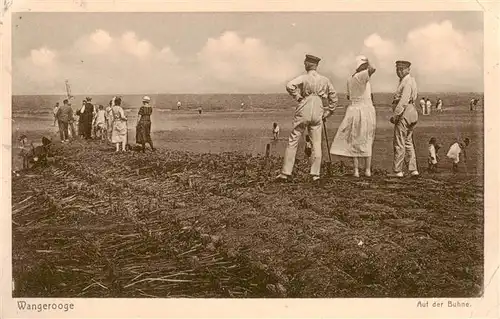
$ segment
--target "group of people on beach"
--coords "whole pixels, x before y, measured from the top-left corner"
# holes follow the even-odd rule
[[[423,97],[420,100],[420,105],[422,113],[422,115],[429,115],[431,114],[432,104],[431,100],[429,98]],[[440,113],[443,112],[443,102],[441,98],[437,98],[436,104],[435,105],[436,111]]]
[[[70,137],[73,138],[79,137],[86,140],[94,139],[107,140],[114,144],[116,148],[116,152],[126,151],[128,143],[128,131],[127,118],[122,107],[122,98],[115,96],[106,107],[92,103],[92,98],[88,97],[83,100],[81,108],[76,111],[78,118],[77,131],[74,126],[75,120],[73,109],[69,99],[64,99],[62,106],[57,102],[54,109],[54,125],[58,125],[61,142],[65,143],[70,141]],[[151,137],[151,117],[152,111],[151,100],[149,96],[144,96],[138,113],[139,117],[136,128],[136,142],[141,148],[144,153],[146,149],[146,144],[149,144],[152,150],[155,151]]]
[[[307,54],[304,61],[306,73],[295,78],[286,85],[286,91],[298,102],[293,120],[293,128],[289,136],[281,172],[277,177],[277,181],[287,181],[292,173],[299,141],[306,130],[306,155],[310,160],[310,173],[313,181],[319,180],[322,156],[322,130],[326,130],[325,123],[335,110],[338,103],[337,93],[330,80],[317,72],[320,58]],[[376,126],[376,115],[370,81],[376,69],[365,56],[358,56],[353,74],[347,78],[347,97],[350,103],[329,150],[331,154],[353,158],[353,176],[360,177],[360,162],[364,162],[364,175],[370,177],[372,173],[371,167],[372,149]],[[416,81],[410,74],[411,62],[400,60],[395,63],[396,71],[399,81],[392,103],[393,116],[389,120],[394,125],[392,177],[403,177],[404,166],[407,166],[410,176],[419,176],[413,138],[413,133],[418,121],[418,113],[415,104],[417,100],[418,92]],[[114,97],[107,106],[93,104],[91,98],[87,97],[82,103],[82,107],[76,113],[78,120],[78,136],[88,140],[94,138],[106,139],[115,144],[116,152],[128,150],[128,131],[127,118],[121,105],[122,101],[121,97]],[[144,96],[138,112],[139,119],[136,128],[136,144],[145,153],[147,143],[154,150],[151,134],[151,117],[152,111],[151,100],[148,96]],[[58,125],[62,143],[69,141],[69,136],[76,137],[73,112],[69,99],[65,99],[62,106],[56,105],[54,112],[54,120]],[[453,170],[457,172],[460,155],[465,156],[465,150],[471,141],[467,138],[452,144],[446,156],[453,160]],[[438,153],[440,146],[434,137],[429,142],[428,169],[431,173],[436,171],[439,159]],[[420,103],[423,115],[428,115],[432,104],[428,98],[421,98]],[[273,139],[279,139],[280,128],[278,123],[273,123]],[[439,97],[435,106],[438,111],[442,111],[443,103]],[[176,107],[180,108],[180,101]]]
[[[338,103],[337,93],[330,80],[326,77],[318,73],[317,69],[321,59],[312,55],[305,55],[304,66],[307,73],[299,76],[289,82],[286,86],[286,90],[298,103],[295,112],[292,131],[289,136],[281,172],[276,178],[277,181],[288,181],[292,173],[299,141],[303,133],[307,130],[306,153],[310,154],[311,167],[310,172],[313,181],[319,180],[322,154],[322,129],[325,129],[325,123],[335,110]],[[350,102],[343,119],[337,131],[329,151],[332,155],[338,155],[352,158],[354,167],[353,176],[360,177],[360,161],[364,161],[364,175],[368,177],[372,174],[371,170],[372,148],[375,135],[376,123],[376,114],[373,102],[370,80],[376,69],[364,55],[356,58],[356,66],[354,72],[347,78],[347,97]],[[396,71],[399,81],[392,103],[393,114],[389,121],[394,125],[393,146],[393,159],[392,172],[388,176],[400,178],[404,176],[404,166],[407,166],[410,176],[419,176],[413,137],[413,133],[418,121],[418,114],[415,104],[417,100],[418,92],[416,81],[410,74],[411,62],[403,60],[395,62]],[[465,149],[471,141],[467,138],[465,140],[455,143],[451,146],[447,156],[453,160],[453,171],[457,170],[461,152],[465,155]],[[434,138],[430,140],[429,151],[429,171],[436,171],[438,159],[437,153],[439,146]],[[438,106],[442,111],[442,100],[438,99]],[[426,98],[425,105],[431,102]],[[275,123],[273,133],[278,125]]]

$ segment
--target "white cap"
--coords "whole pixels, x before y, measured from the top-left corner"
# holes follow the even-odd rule
[[[357,69],[363,64],[368,62],[368,60],[365,56],[361,55],[360,55],[356,57],[356,69]]]
[[[148,102],[152,101],[151,100],[149,96],[144,96],[142,100]]]

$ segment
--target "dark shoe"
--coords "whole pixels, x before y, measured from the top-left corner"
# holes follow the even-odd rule
[[[387,174],[387,177],[397,178],[401,178],[405,176],[404,175],[403,172],[396,172],[398,173],[393,173]]]
[[[288,178],[290,177],[284,174],[279,174],[275,179],[276,182],[282,182],[280,183],[288,182],[290,178]]]

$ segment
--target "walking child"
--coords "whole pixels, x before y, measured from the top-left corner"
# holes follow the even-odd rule
[[[274,122],[273,125],[273,138],[274,140],[278,140],[279,136],[280,128],[276,122]]]
[[[436,138],[432,137],[429,142],[428,153],[429,151],[428,162],[428,171],[432,173],[438,172],[437,171],[437,165],[439,160],[438,153],[440,146],[437,142]]]
[[[453,160],[453,166],[452,170],[454,173],[458,172],[458,165],[460,161],[460,155],[462,152],[463,159],[466,166],[466,149],[470,143],[470,139],[469,138],[465,138],[462,142],[456,142],[452,144],[447,154],[447,157]]]

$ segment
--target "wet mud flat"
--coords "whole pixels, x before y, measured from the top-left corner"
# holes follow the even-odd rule
[[[30,169],[12,177],[12,208],[14,297],[229,297],[233,298],[272,297],[480,297],[483,287],[483,184],[481,176],[470,175],[442,176],[423,175],[418,178],[393,179],[385,177],[383,171],[375,171],[372,178],[353,179],[343,164],[335,163],[329,176],[319,185],[307,182],[307,161],[298,160],[296,174],[292,183],[278,184],[272,182],[283,162],[277,157],[266,158],[233,153],[203,154],[163,150],[145,153],[115,153],[112,144],[76,141],[68,145],[56,145],[56,159],[46,167]]]

